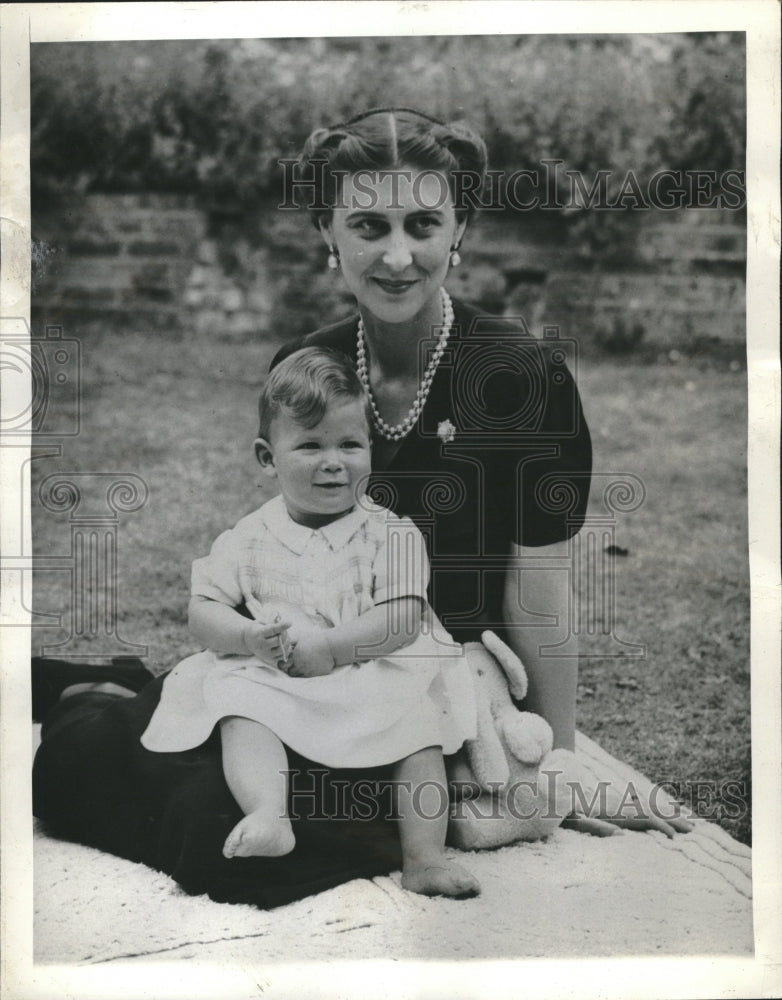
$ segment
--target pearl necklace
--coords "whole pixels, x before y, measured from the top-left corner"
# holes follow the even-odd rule
[[[359,317],[357,332],[357,373],[368,397],[375,427],[382,437],[390,441],[398,441],[406,437],[418,419],[427,399],[434,376],[446,347],[454,320],[454,315],[451,299],[445,289],[441,287],[440,291],[443,315],[443,324],[434,353],[421,381],[414,401],[403,421],[397,425],[391,426],[384,421],[380,414],[374,398],[369,378],[366,354],[365,331],[363,319]]]

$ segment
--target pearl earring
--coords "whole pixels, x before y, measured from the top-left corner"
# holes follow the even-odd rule
[[[340,265],[339,257],[333,245],[329,245],[329,254],[327,260],[327,265],[329,269],[334,270],[338,269]]]
[[[449,259],[450,266],[454,268],[458,267],[461,262],[461,258],[458,251],[459,247],[458,243],[452,246]]]

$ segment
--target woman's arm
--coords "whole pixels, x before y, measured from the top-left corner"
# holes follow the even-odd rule
[[[572,589],[568,541],[539,548],[512,546],[505,588],[504,613],[506,618],[508,642],[524,664],[528,678],[528,691],[523,708],[543,716],[552,727],[555,746],[574,751],[577,683],[577,644],[575,635],[569,635]],[[657,830],[672,838],[676,832],[687,832],[693,828],[685,819],[658,816],[651,802],[639,800],[639,818],[594,814],[587,816],[574,814],[565,822],[573,828],[597,836],[610,836],[619,827]],[[541,655],[541,645],[549,645],[568,639],[568,656]],[[530,612],[550,615],[555,619],[550,625],[526,626],[522,624]],[[593,785],[603,776],[584,774],[587,785]],[[620,797],[628,790],[619,788]]]
[[[417,597],[405,597],[391,600],[376,606],[353,620],[327,630],[313,630],[295,637],[296,645],[293,652],[293,665],[288,672],[292,676],[314,676],[328,672],[336,666],[372,659],[390,654],[408,645],[419,635],[422,617],[422,600]]]
[[[575,637],[570,637],[567,656],[542,655],[541,646],[549,646],[567,638],[573,597],[569,561],[569,543],[565,541],[546,546],[530,548],[512,544],[505,584],[503,612],[507,628],[508,643],[521,660],[528,675],[528,690],[524,708],[542,716],[552,726],[555,748],[574,750],[578,661]],[[554,620],[549,624],[540,626],[524,624],[531,614],[550,616]]]
[[[276,664],[282,657],[279,635],[291,625],[283,621],[267,625],[249,620],[229,606],[199,595],[190,598],[188,610],[189,627],[193,635],[206,646],[216,652],[245,655],[254,655],[268,663]]]

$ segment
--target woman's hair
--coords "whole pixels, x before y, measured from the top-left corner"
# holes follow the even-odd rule
[[[395,169],[404,165],[443,173],[448,179],[458,220],[468,218],[483,187],[487,164],[485,143],[468,125],[460,123],[445,124],[421,112],[406,108],[371,109],[341,124],[316,130],[309,136],[299,160],[299,169],[314,197],[306,201],[315,227],[327,220],[340,192],[340,177],[360,171],[375,171]],[[456,179],[459,174],[464,178],[459,184]],[[310,174],[315,179],[310,187]]]
[[[298,350],[287,357],[272,369],[262,389],[259,400],[259,437],[268,440],[272,420],[283,411],[304,427],[313,427],[323,418],[329,405],[337,401],[359,400],[364,404],[368,428],[371,428],[371,413],[368,398],[355,370],[346,355],[334,349],[310,347]]]

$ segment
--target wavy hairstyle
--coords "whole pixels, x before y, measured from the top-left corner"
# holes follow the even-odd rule
[[[331,209],[339,197],[341,176],[358,172],[395,169],[407,165],[422,170],[438,171],[447,176],[458,220],[469,218],[474,208],[474,200],[483,187],[488,164],[485,143],[468,125],[457,122],[446,124],[424,113],[408,108],[375,108],[334,126],[316,129],[306,142],[298,163],[301,176],[313,177],[313,198],[307,205],[316,229],[329,218]]]
[[[300,349],[289,355],[272,369],[261,391],[259,401],[259,426],[258,437],[268,440],[271,422],[282,411],[304,427],[313,427],[323,418],[329,405],[339,401],[359,400],[364,404],[368,427],[371,431],[371,413],[367,396],[355,370],[347,356],[335,349],[310,347]]]

